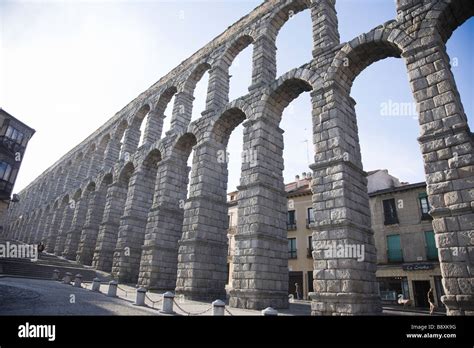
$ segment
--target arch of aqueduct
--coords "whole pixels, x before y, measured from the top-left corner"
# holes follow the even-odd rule
[[[290,102],[304,92],[311,92],[314,151],[312,191],[316,222],[313,226],[314,290],[311,312],[315,315],[375,314],[381,310],[375,278],[376,260],[366,187],[366,175],[362,167],[354,105],[350,93],[352,82],[370,64],[387,57],[401,57],[406,65],[412,92],[418,106],[421,146],[445,293],[443,300],[451,315],[473,314],[474,240],[474,171],[473,140],[451,70],[445,44],[454,30],[474,14],[474,3],[470,0],[396,0],[397,17],[346,43],[340,43],[334,0],[268,0],[259,6],[174,69],[127,105],[106,123],[49,168],[20,193],[21,201],[10,206],[5,232],[8,237],[32,243],[44,240],[48,251],[113,274],[119,281],[134,282],[151,289],[173,290],[191,299],[213,299],[225,297],[227,243],[226,164],[218,160],[219,151],[225,150],[231,132],[242,122],[244,127],[244,150],[254,151],[257,160],[242,164],[238,204],[239,214],[230,305],[243,308],[288,307],[288,279],[286,225],[286,203],[283,179],[283,130],[279,128],[282,112]],[[276,78],[276,36],[291,15],[306,10],[311,12],[314,47],[311,61]],[[237,54],[249,45],[253,45],[253,72],[248,94],[232,101],[228,100],[230,66]],[[327,259],[318,244],[330,241],[365,244],[366,255],[363,263],[350,259]],[[210,74],[205,111],[198,120],[191,122],[194,87],[207,70]],[[169,131],[162,135],[164,112],[173,95],[175,99]],[[139,147],[140,125],[147,118],[143,145]],[[194,155],[191,169],[186,164],[192,150]],[[189,195],[187,188],[190,169]]]

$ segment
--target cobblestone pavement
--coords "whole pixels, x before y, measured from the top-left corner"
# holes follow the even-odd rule
[[[162,293],[147,292],[145,302],[147,307],[139,307],[134,305],[136,294],[136,288],[129,285],[119,284],[116,298],[107,297],[108,284],[101,284],[101,293],[90,292],[91,282],[83,283],[81,288],[66,285],[56,281],[11,277],[0,277],[0,315],[162,315],[159,311],[162,307]],[[210,303],[185,300],[178,295],[175,299],[174,310],[177,315],[212,315],[212,307]],[[286,316],[303,316],[311,314],[311,302],[294,300],[288,309],[279,310],[279,315]],[[430,312],[422,310],[407,310],[395,307],[385,307],[382,315],[389,316],[428,316]],[[225,316],[255,316],[262,315],[260,311],[226,307]],[[443,313],[437,313],[434,315],[446,315]]]
[[[108,290],[108,284],[101,285],[101,293],[90,292],[91,283],[84,283],[82,288],[77,288],[54,281],[34,279],[7,277],[0,277],[0,315],[160,315],[162,293],[148,292],[146,300],[147,307],[139,307],[134,305],[136,293],[136,289],[132,286],[120,284],[117,291],[117,298],[112,298],[105,295]],[[184,300],[176,296],[174,308],[177,315],[212,315],[211,303]],[[281,315],[310,315],[310,302],[305,303],[291,304],[290,309],[281,311]],[[260,311],[226,307],[226,315],[261,315]],[[71,295],[75,295],[75,303],[71,303]]]
[[[60,283],[55,281],[21,278],[2,277],[0,280],[0,315],[152,315],[156,313],[151,309],[134,306],[132,303],[115,298],[111,298],[99,293],[95,293],[82,289]]]

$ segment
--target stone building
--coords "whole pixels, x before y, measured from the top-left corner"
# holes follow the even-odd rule
[[[0,109],[0,232],[2,231],[5,223],[5,214],[11,202],[17,203],[17,196],[13,197],[13,190],[16,180],[26,149],[28,142],[35,132],[35,130],[23,123],[1,108]]]
[[[438,306],[443,307],[440,299],[443,294],[439,261],[432,222],[432,218],[429,214],[430,208],[426,191],[426,182],[408,184],[381,189],[369,193],[370,201],[372,226],[375,236],[375,243],[377,250],[377,279],[379,283],[382,301],[389,303],[397,303],[400,295],[405,299],[411,299],[411,306],[424,307],[429,307],[427,300],[428,289],[433,288],[435,301]]]
[[[111,273],[120,281],[133,282],[149,288],[175,291],[190,299],[214,299],[224,297],[227,280],[228,239],[227,234],[227,163],[221,159],[231,133],[241,122],[244,127],[243,151],[254,154],[253,160],[242,163],[238,200],[238,214],[230,305],[243,308],[288,307],[287,199],[283,179],[283,130],[279,127],[283,110],[302,93],[311,93],[314,151],[311,188],[315,222],[311,225],[313,246],[326,243],[363,244],[367,255],[363,262],[327,259],[323,250],[313,250],[314,292],[311,312],[315,315],[354,315],[377,314],[381,309],[376,278],[376,251],[371,227],[366,175],[362,167],[355,110],[351,92],[352,83],[365,68],[377,61],[389,57],[400,57],[406,65],[411,89],[419,111],[420,134],[419,140],[427,181],[427,191],[439,255],[445,295],[442,299],[451,315],[473,314],[473,245],[471,237],[474,218],[473,139],[451,69],[446,43],[454,31],[474,14],[474,3],[469,0],[396,0],[396,17],[345,43],[340,42],[334,0],[270,0],[264,2],[175,68],[128,104],[101,127],[56,162],[20,193],[20,203],[9,209],[6,236],[29,242],[46,241],[46,250]],[[276,39],[282,26],[301,11],[311,11],[314,59],[277,77]],[[252,82],[248,94],[229,101],[229,67],[240,52],[249,45],[253,46]],[[207,70],[210,75],[205,109],[198,120],[191,122],[195,86]],[[162,135],[164,117],[171,117],[171,129]],[[163,114],[174,95],[172,115]],[[140,125],[145,124],[143,144],[139,146]],[[194,156],[191,169],[186,164],[192,151]]]

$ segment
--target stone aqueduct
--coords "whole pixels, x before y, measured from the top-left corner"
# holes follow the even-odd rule
[[[411,88],[419,113],[421,147],[445,293],[443,300],[451,315],[473,314],[474,238],[474,173],[473,140],[451,70],[445,44],[454,30],[474,14],[474,2],[470,0],[396,0],[397,17],[346,43],[339,43],[338,22],[334,0],[268,0],[213,40],[128,104],[105,124],[48,169],[20,193],[21,202],[11,204],[5,231],[8,237],[32,243],[44,240],[48,251],[111,273],[121,282],[134,282],[151,289],[174,290],[187,298],[206,300],[225,297],[227,244],[227,165],[218,160],[219,151],[225,150],[232,129],[244,123],[244,150],[255,151],[256,161],[242,163],[238,203],[239,214],[230,305],[245,308],[288,307],[288,279],[286,225],[286,202],[283,179],[283,130],[279,128],[282,112],[290,102],[304,92],[311,92],[314,151],[312,191],[316,222],[313,226],[314,292],[312,296],[312,314],[319,315],[374,314],[381,310],[375,278],[375,250],[366,187],[366,175],[362,168],[354,101],[350,96],[352,81],[370,64],[387,57],[402,57],[406,65]],[[276,36],[291,15],[305,10],[311,11],[314,47],[313,60],[276,78]],[[228,100],[230,66],[237,54],[249,45],[253,45],[253,72],[248,94],[232,101]],[[363,262],[350,259],[327,259],[318,244],[331,241],[365,244],[366,256]],[[205,110],[197,121],[191,122],[194,87],[207,70],[210,75]],[[175,95],[170,130],[162,135],[164,110]],[[141,123],[148,114],[143,145],[138,147]],[[187,167],[187,159],[194,150],[192,168]],[[191,169],[189,194],[187,188]]]

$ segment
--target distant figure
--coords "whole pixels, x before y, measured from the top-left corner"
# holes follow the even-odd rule
[[[427,295],[429,304],[430,306],[430,315],[432,315],[436,307],[434,303],[434,297],[433,290],[434,289],[430,288]]]
[[[411,300],[409,299],[405,299],[403,298],[403,294],[400,294],[396,297],[398,297],[398,304],[402,304],[405,308],[406,307],[411,305]]]
[[[299,284],[297,283],[295,283],[295,287],[296,297],[297,300],[301,300],[300,299]]]
[[[38,252],[41,253],[44,251],[45,247],[43,243],[44,242],[40,242],[38,245]]]

